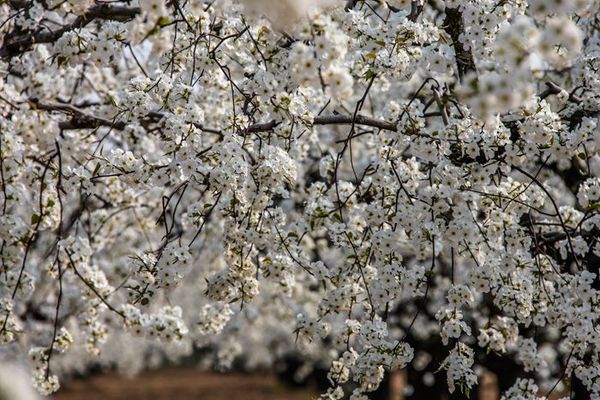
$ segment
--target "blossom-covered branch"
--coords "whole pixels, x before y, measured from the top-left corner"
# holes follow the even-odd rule
[[[583,396],[600,396],[600,239],[600,32],[600,5],[597,1],[389,0],[209,0],[15,0],[0,2],[0,361],[27,364],[39,392],[49,395],[59,388],[59,379],[97,365],[132,372],[161,359],[173,361],[193,355],[214,368],[268,368],[292,360],[302,368],[289,374],[301,379],[327,365],[330,387],[320,398],[363,400],[380,389],[387,373],[405,368],[414,398],[446,398],[449,392],[475,393],[482,372],[495,372],[504,399],[531,399],[568,389]]]

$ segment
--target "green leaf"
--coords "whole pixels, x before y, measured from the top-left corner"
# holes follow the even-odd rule
[[[600,210],[600,201],[595,201],[597,202],[591,203],[588,207],[588,211],[595,211]]]
[[[41,219],[41,217],[39,215],[35,214],[33,214],[31,218],[31,224],[37,224]]]
[[[156,24],[158,25],[156,26],[162,27],[167,25],[171,23],[171,22],[169,18],[165,16],[160,16],[162,17],[159,17]]]

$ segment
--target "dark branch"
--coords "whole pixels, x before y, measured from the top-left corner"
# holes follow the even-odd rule
[[[396,131],[397,127],[395,123],[383,120],[380,120],[358,114],[354,117],[350,115],[341,115],[319,116],[315,117],[314,121],[314,125],[348,125],[353,124],[369,126],[383,130]]]
[[[34,44],[54,42],[67,32],[84,27],[96,19],[100,19],[122,21],[127,21],[132,19],[140,13],[140,8],[135,7],[113,6],[106,4],[99,4],[92,7],[84,14],[76,18],[72,23],[67,25],[56,31],[46,31],[28,32],[21,34],[7,34],[0,49],[0,58],[5,59],[9,59],[13,57],[29,51]]]
[[[103,126],[109,127],[116,130],[123,130],[126,126],[126,122],[122,121],[114,121],[90,114],[74,106],[68,104],[52,103],[41,103],[35,100],[31,100],[30,103],[33,109],[49,111],[55,111],[71,115],[71,119],[66,121],[62,121],[58,123],[60,129],[64,130],[81,129],[93,129]],[[350,115],[335,114],[337,115],[315,116],[313,123],[315,125],[348,125],[352,124],[363,125],[390,131],[396,131],[397,127],[395,123],[364,116],[359,114],[354,117]],[[250,125],[247,129],[248,133],[268,132],[280,124],[280,121],[272,120],[264,123],[258,123]],[[193,123],[198,129],[217,134],[223,134],[221,130],[207,128],[198,123]],[[154,112],[144,117],[148,120],[153,120],[157,122],[164,117],[161,113]]]
[[[347,0],[344,8],[347,12],[348,11],[354,8],[358,2],[358,0]]]
[[[461,35],[464,31],[464,24],[462,12],[457,8],[449,8],[448,6],[445,10],[446,16],[444,23],[445,29],[451,37],[453,42],[455,53],[455,57],[458,70],[459,78],[462,81],[465,75],[470,72],[475,72],[476,70],[473,56],[470,50],[466,49],[460,38]]]
[[[544,99],[552,95],[557,95],[562,92],[563,88],[553,82],[549,81],[545,83],[547,88],[537,96]],[[582,102],[581,98],[571,92],[568,99],[569,101],[578,104]]]

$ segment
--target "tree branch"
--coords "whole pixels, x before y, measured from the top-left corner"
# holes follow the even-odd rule
[[[397,126],[395,123],[364,116],[359,114],[354,117],[350,115],[340,115],[318,116],[314,118],[314,125],[346,125],[353,124],[370,126],[372,127],[390,131],[397,131]]]
[[[358,0],[347,0],[344,8],[347,12],[348,11],[354,8],[358,2]]]
[[[455,52],[455,57],[458,70],[459,78],[462,81],[464,77],[467,73],[472,71],[475,72],[476,70],[473,56],[470,50],[466,49],[459,36],[464,32],[464,24],[462,12],[457,8],[446,7],[445,11],[446,15],[444,22],[445,29],[452,38]]]
[[[72,119],[58,123],[60,129],[64,130],[81,129],[93,129],[103,126],[109,127],[116,130],[124,130],[127,124],[123,121],[114,121],[91,114],[69,104],[51,103],[42,103],[35,100],[29,100],[32,108],[40,110],[61,112],[67,114],[72,115]],[[335,114],[336,115],[316,116],[313,122],[314,125],[348,125],[352,124],[363,125],[390,131],[396,131],[397,127],[395,123],[361,115],[360,114],[355,117],[351,115]],[[272,120],[267,122],[252,124],[247,129],[248,133],[266,132],[271,130],[281,123],[280,121]],[[207,128],[198,123],[193,123],[195,127],[205,131],[217,134],[223,134],[222,130]],[[147,115],[145,118],[159,120],[165,116],[162,113],[154,112]]]
[[[76,18],[72,23],[67,25],[56,31],[46,31],[28,32],[21,34],[10,33],[5,35],[2,47],[0,47],[0,58],[7,60],[13,57],[29,51],[34,44],[54,42],[67,32],[84,27],[96,19],[100,19],[122,21],[127,21],[132,19],[142,11],[137,7],[113,6],[106,4],[99,4],[92,7],[84,14]]]
[[[547,88],[537,96],[544,99],[552,95],[557,95],[562,92],[563,88],[551,81],[545,82]],[[580,97],[572,93],[569,96],[568,100],[573,103],[578,104],[582,101]]]

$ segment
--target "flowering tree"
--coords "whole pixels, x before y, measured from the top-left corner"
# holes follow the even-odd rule
[[[250,369],[269,366],[294,353],[303,363],[298,376],[326,364],[331,385],[323,399],[364,399],[379,386],[387,371],[407,368],[415,382],[470,395],[484,370],[511,370],[501,380],[505,399],[531,399],[564,386],[600,397],[600,128],[600,2],[593,0],[272,1],[144,0],[4,0],[0,6],[0,234],[0,335],[2,360],[29,361],[36,387],[45,395],[58,390],[58,376],[97,363],[131,369],[209,348],[208,363],[226,369],[236,362]]]

